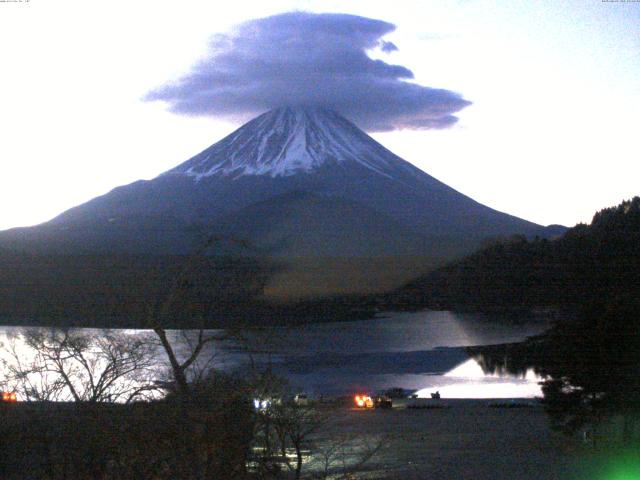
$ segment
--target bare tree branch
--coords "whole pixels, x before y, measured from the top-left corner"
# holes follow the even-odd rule
[[[149,340],[121,333],[105,332],[98,334],[53,330],[46,332],[40,329],[27,329],[15,336],[9,347],[4,349],[9,355],[3,358],[4,383],[20,393],[25,400],[67,400],[97,402],[132,401],[136,395],[159,390],[153,381],[159,365],[155,357],[155,348]],[[16,345],[19,341],[25,346],[19,351]]]

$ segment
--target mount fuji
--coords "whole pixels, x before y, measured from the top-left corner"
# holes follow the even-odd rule
[[[0,249],[61,255],[96,254],[183,255],[198,249],[210,234],[228,235],[246,240],[252,247],[252,255],[277,259],[287,266],[285,271],[298,273],[266,289],[277,296],[298,289],[294,295],[346,293],[389,289],[441,263],[471,251],[489,238],[516,234],[548,236],[556,231],[492,209],[454,190],[394,154],[336,112],[315,107],[281,107],[261,115],[187,161],[149,181],[136,181],[74,208],[41,225],[0,232]]]
[[[513,234],[546,235],[543,227],[482,205],[440,182],[392,153],[337,113],[319,108],[283,107],[263,114],[189,160],[151,180],[134,182],[65,212],[49,222],[33,227],[10,230],[0,235],[1,244],[19,243],[22,249],[30,247],[56,253],[100,252],[159,253],[187,253],[197,246],[201,234],[217,230],[228,232],[255,242],[265,254],[290,255],[352,255],[369,256],[379,254],[449,254],[470,250],[486,238]],[[334,237],[334,245],[329,238],[312,240],[313,231]],[[369,231],[378,235],[363,239],[357,235]],[[350,246],[347,237],[355,238]]]

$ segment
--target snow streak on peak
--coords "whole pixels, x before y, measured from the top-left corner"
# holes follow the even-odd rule
[[[309,173],[323,166],[355,163],[381,175],[393,178],[393,171],[400,167],[405,172],[413,170],[406,162],[389,151],[336,112],[315,107],[283,107],[268,112],[252,120],[222,140],[167,173],[192,176],[198,180],[213,175],[238,177],[246,175],[264,175],[272,177],[289,176],[299,173]]]

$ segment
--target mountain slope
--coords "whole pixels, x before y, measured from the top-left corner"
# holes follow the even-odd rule
[[[356,257],[398,255],[420,255],[429,249],[428,239],[415,231],[374,210],[343,198],[327,196],[308,192],[291,192],[253,204],[223,219],[211,228],[216,232],[239,238],[245,238],[258,253],[269,256],[318,257]]]
[[[293,192],[309,192],[326,197],[340,198],[371,209],[424,236],[436,238],[465,238],[465,252],[486,238],[517,233],[529,235],[545,234],[540,226],[486,207],[452,189],[393,154],[347,120],[333,112],[319,109],[281,108],[262,115],[189,160],[152,180],[134,182],[65,212],[43,225],[0,234],[0,243],[18,238],[23,248],[34,248],[73,253],[79,244],[104,251],[119,250],[141,253],[183,253],[190,250],[200,237],[186,238],[188,228],[199,230],[223,221],[250,205]],[[140,229],[149,230],[155,238],[164,232],[169,236],[163,241],[139,242],[145,236]],[[83,229],[94,241],[82,241]]]

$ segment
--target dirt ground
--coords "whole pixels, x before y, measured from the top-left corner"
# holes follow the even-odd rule
[[[441,400],[441,408],[374,410],[358,410],[347,407],[337,408],[332,416],[331,436],[349,435],[365,439],[372,444],[383,440],[383,448],[364,468],[368,478],[402,479],[475,480],[522,480],[574,479],[575,452],[580,442],[562,436],[550,429],[545,412],[540,405],[523,408],[497,408],[489,406],[492,402],[484,400]]]

